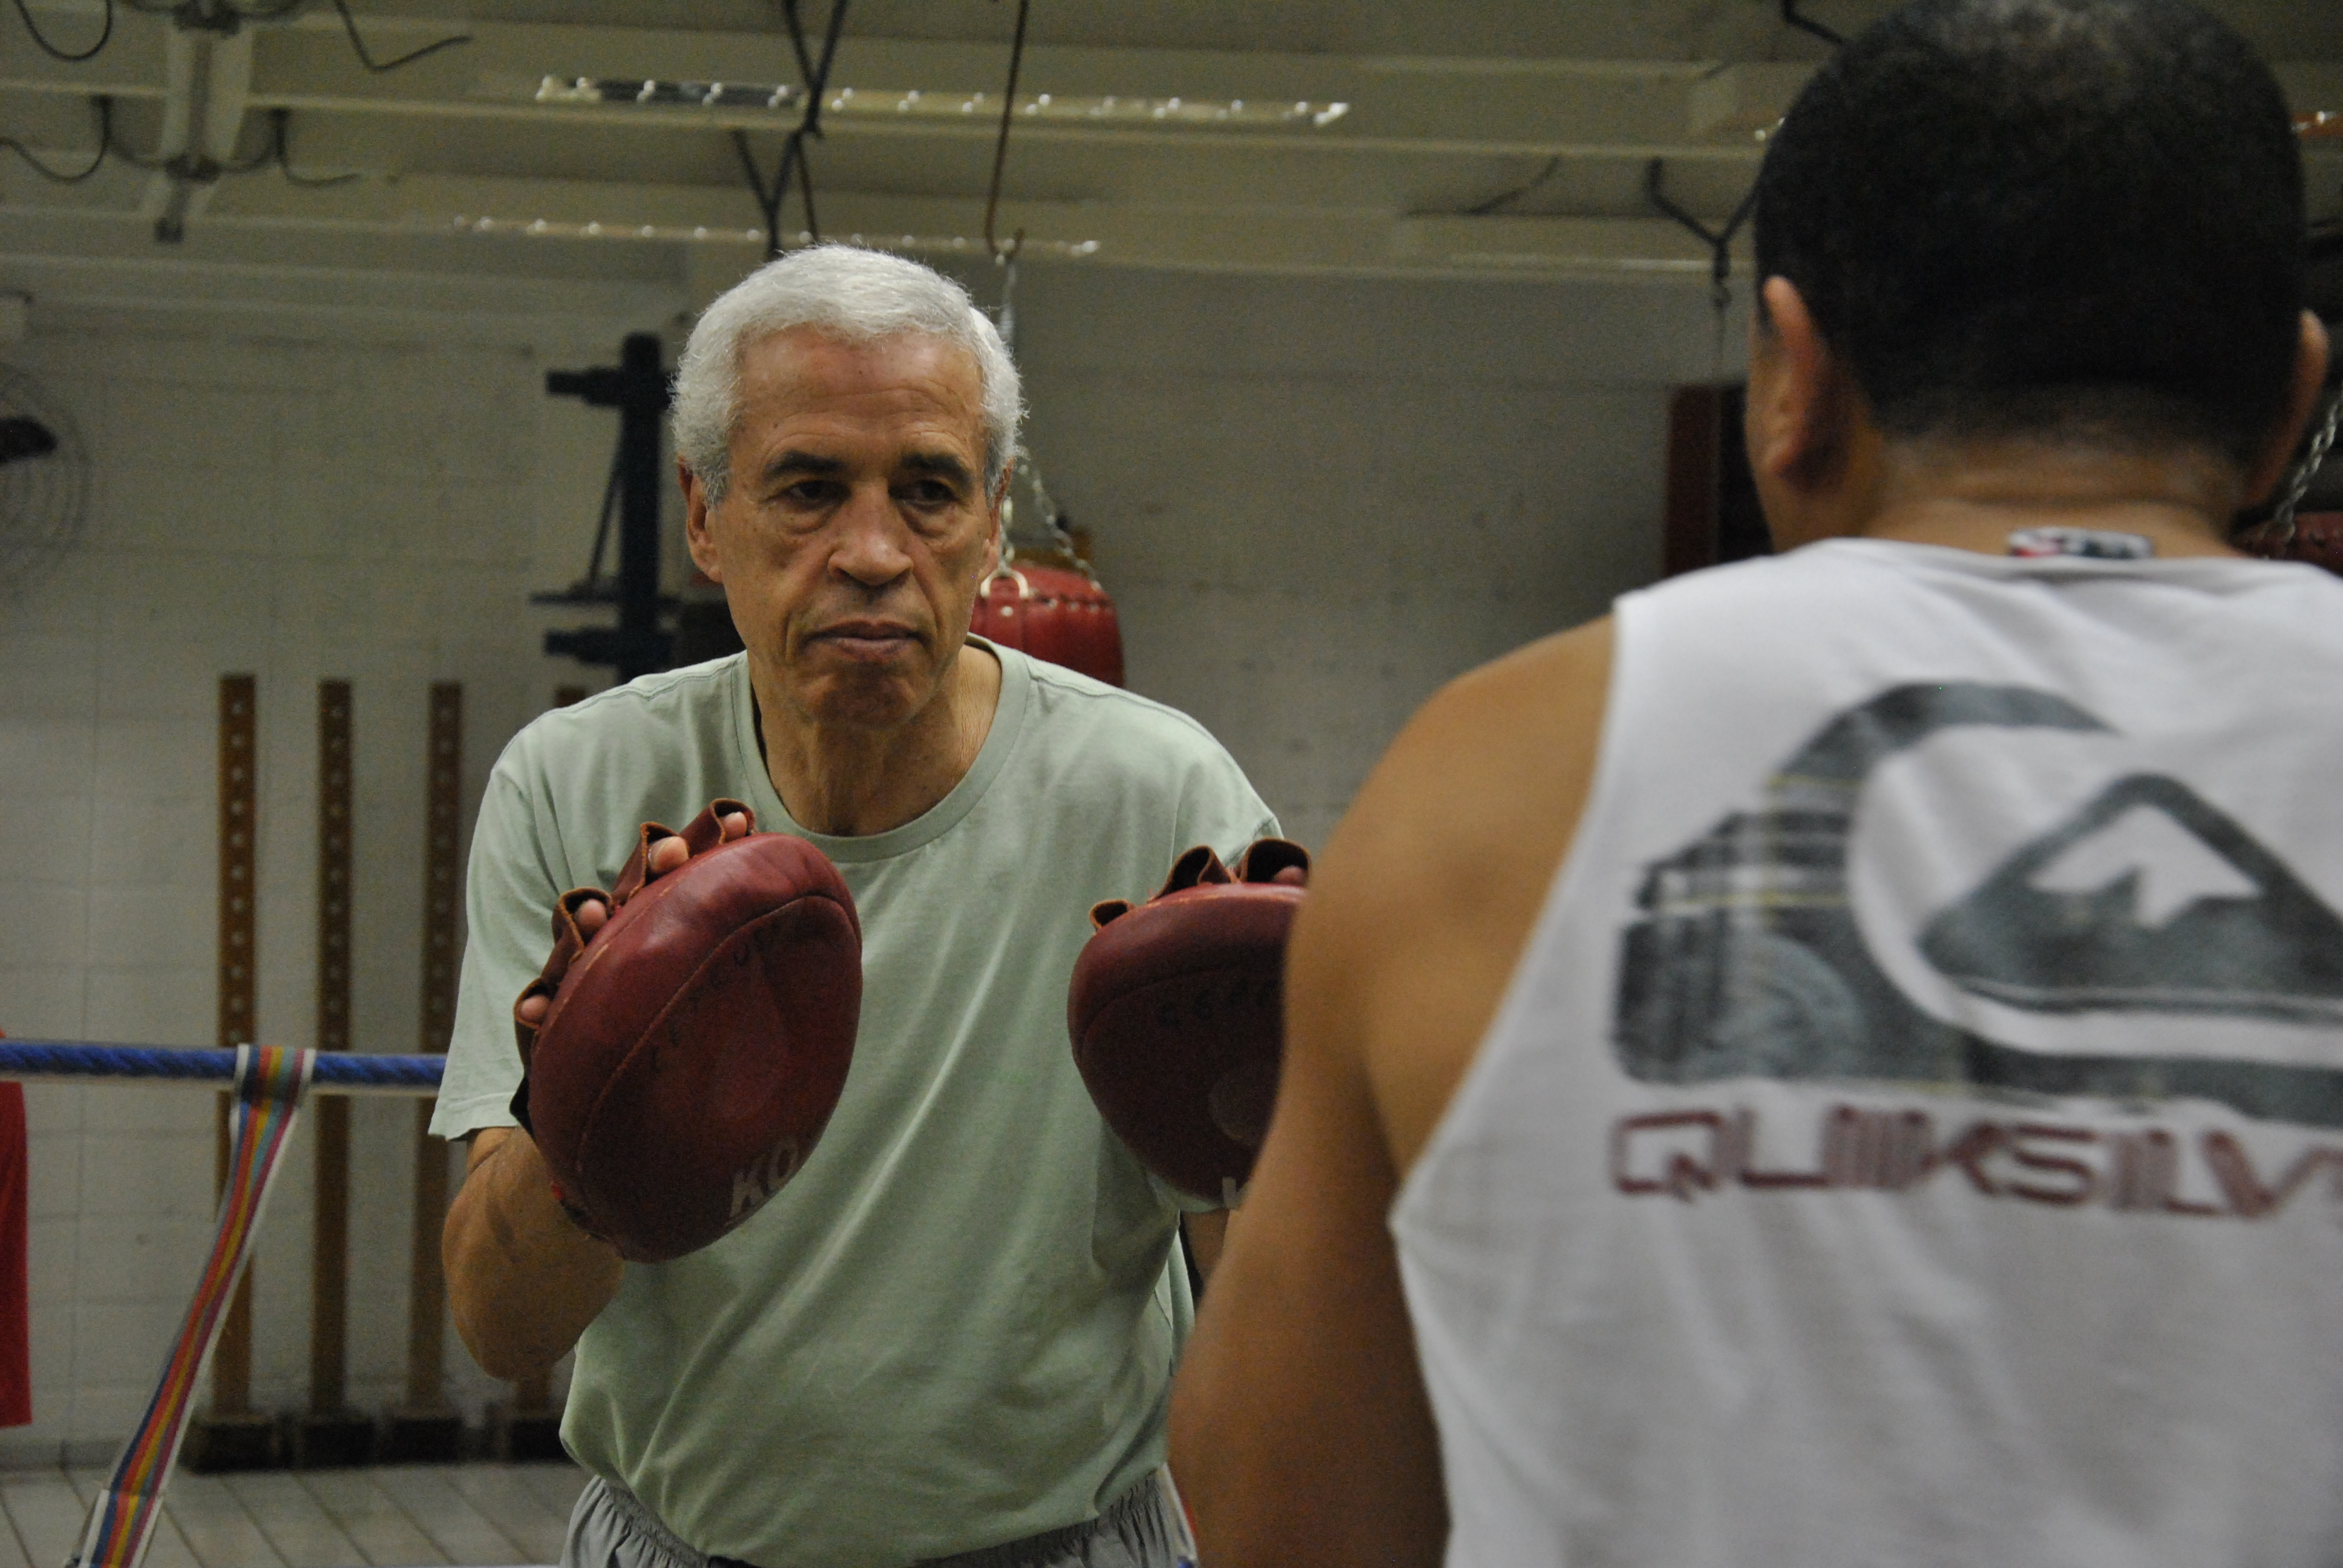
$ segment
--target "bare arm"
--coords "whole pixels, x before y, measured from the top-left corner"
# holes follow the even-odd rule
[[[483,1369],[508,1381],[543,1370],[565,1354],[618,1291],[625,1266],[616,1251],[580,1230],[558,1207],[543,1158],[528,1134],[518,1128],[484,1129],[472,1140],[465,1181],[451,1208],[443,1233],[443,1259],[458,1333]]]
[[[1438,1564],[1449,1528],[1436,1441],[1387,1221],[1393,1201],[1484,1035],[1572,836],[1592,771],[1609,672],[1610,626],[1604,621],[1525,649],[1449,687],[1413,721],[1370,779],[1322,859],[1288,952],[1286,1055],[1274,1118],[1245,1207],[1229,1226],[1228,1245],[1174,1387],[1172,1466],[1195,1518],[1202,1557],[1215,1568],[1304,1568],[1310,1564]]]
[[[1415,1363],[1411,1331],[1381,1221],[1397,1181],[1378,1132],[1364,1073],[1291,1030],[1274,1125],[1205,1299],[1174,1388],[1171,1466],[1196,1521],[1201,1559],[1214,1568],[1436,1563],[1447,1529],[1432,1424]]]
[[[1200,1277],[1209,1282],[1216,1269],[1224,1246],[1230,1211],[1220,1210],[1208,1212],[1185,1214],[1182,1220],[1186,1243]]]
[[[508,1381],[548,1368],[568,1350],[619,1289],[624,1265],[618,1252],[573,1223],[554,1198],[551,1176],[533,1139],[518,1128],[492,1128],[477,1133],[468,1156],[467,1175],[442,1231],[443,1265],[458,1335],[484,1370]],[[649,846],[645,869],[651,878],[673,872],[689,859],[685,839],[672,835]],[[578,924],[590,938],[610,917],[607,905],[591,900],[577,910]],[[720,821],[719,842],[735,839],[749,829],[747,817],[730,813]],[[546,1017],[548,998],[537,995],[520,1004],[521,1014],[533,1022]]]

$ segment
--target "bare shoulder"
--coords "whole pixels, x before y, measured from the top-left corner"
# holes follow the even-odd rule
[[[1179,1373],[1171,1421],[1171,1461],[1192,1505],[1208,1562],[1438,1563],[1449,1530],[1436,1434],[1421,1375],[1387,1221],[1393,1195],[1473,1054],[1570,838],[1591,769],[1608,677],[1610,630],[1601,623],[1531,647],[1462,678],[1430,701],[1387,752],[1317,864],[1288,955],[1286,1053],[1273,1122]]]
[[[1570,844],[1593,777],[1610,675],[1613,628],[1608,618],[1544,639],[1466,675],[1442,690],[1413,719],[1373,772],[1322,857],[1295,939],[1292,976],[1295,1035],[1350,1044],[1361,1052],[1396,1170],[1404,1175],[1474,1054]]]

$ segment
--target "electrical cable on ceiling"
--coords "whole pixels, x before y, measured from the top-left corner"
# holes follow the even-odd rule
[[[1645,195],[1653,206],[1705,243],[1711,250],[1712,304],[1715,320],[1715,337],[1713,353],[1714,373],[1722,376],[1726,314],[1731,301],[1731,243],[1753,212],[1757,197],[1757,186],[1754,183],[1722,230],[1712,230],[1704,223],[1664,194],[1664,159],[1654,157],[1646,165]]]
[[[364,68],[371,74],[383,74],[406,66],[440,51],[474,41],[470,34],[452,35],[427,45],[388,61],[377,61],[365,43],[347,0],[333,0],[352,46]]]
[[[807,82],[808,95],[807,106],[797,134],[799,182],[801,204],[806,215],[809,243],[820,244],[820,227],[814,204],[814,186],[806,137],[822,138],[821,118],[825,97],[845,14],[846,0],[834,0],[820,56]],[[801,62],[807,58],[802,28],[792,28],[792,42]],[[786,8],[794,15],[797,0],[784,0]]]
[[[114,132],[113,97],[100,94],[89,99],[96,120],[97,145],[86,167],[70,172],[52,168],[15,137],[0,136],[0,146],[13,152],[44,178],[60,185],[79,184],[94,176],[111,156],[147,168],[165,168],[170,161],[134,155],[117,144]],[[289,184],[305,188],[323,188],[347,184],[364,177],[357,171],[317,177],[296,174],[289,162],[289,128],[292,111],[283,107],[271,108],[269,139],[261,153],[218,166],[211,171],[215,176],[253,174],[274,166]]]
[[[1645,194],[1652,205],[1702,240],[1712,251],[1712,302],[1721,312],[1730,301],[1731,242],[1753,212],[1758,191],[1754,184],[1721,230],[1714,230],[1666,196],[1664,186],[1665,159],[1654,157],[1646,165]]]
[[[801,18],[795,0],[775,0],[781,11],[790,41],[799,64],[801,81],[810,83],[815,75],[815,67],[808,49]]]
[[[847,0],[833,0],[820,55],[816,59],[807,46],[802,17],[795,0],[780,0],[791,43],[805,76],[806,106],[798,126],[787,136],[780,162],[769,187],[760,173],[745,131],[735,129],[731,135],[734,150],[762,216],[768,260],[778,257],[783,250],[779,217],[794,174],[797,179],[809,244],[820,244],[820,227],[815,208],[807,138],[821,136],[820,113],[842,28]]]
[[[765,183],[744,130],[734,129],[730,136],[738,158],[762,217],[768,260],[777,257],[781,252],[779,213],[799,154],[799,145],[794,134],[786,140],[781,161],[769,189]]]
[[[53,58],[65,63],[80,63],[91,59],[106,47],[114,30],[116,17],[115,0],[105,0],[103,26],[98,38],[86,49],[77,54],[62,50],[46,38],[34,21],[25,0],[14,0],[15,6],[27,31],[40,48]]]
[[[359,172],[347,172],[333,176],[311,176],[296,174],[289,162],[289,127],[292,112],[289,108],[275,107],[271,111],[273,143],[270,154],[263,162],[273,162],[287,183],[302,188],[326,188],[347,184],[364,177]]]
[[[807,245],[821,244],[820,226],[815,206],[814,184],[810,167],[809,150],[800,138],[798,145],[798,182],[800,205],[805,215]]]
[[[78,184],[95,176],[106,160],[112,143],[112,98],[98,95],[91,100],[96,117],[98,138],[97,147],[87,166],[81,170],[69,173],[54,169],[44,163],[23,143],[13,137],[0,136],[0,145],[14,152],[45,180],[61,185]]]
[[[1530,180],[1464,209],[1465,216],[1491,216],[1544,186],[1559,170],[1564,161],[1560,156],[1549,159],[1542,170]]]
[[[1846,38],[1834,30],[1800,14],[1799,0],[1781,0],[1781,19],[1786,25],[1795,27],[1821,39],[1835,47],[1844,47]]]
[[[800,135],[823,136],[820,121],[827,86],[842,29],[847,0],[833,0],[821,53],[805,78],[807,86],[807,106],[799,129]],[[789,22],[793,47],[803,65],[809,59],[803,29],[799,22],[796,0],[784,0],[784,8]]]
[[[1022,55],[1024,50],[1031,0],[1019,0],[1003,100],[1001,118],[996,143],[986,206],[983,235],[989,252],[997,263],[1012,259],[1024,240],[1024,231],[1021,226],[1005,252],[996,237],[996,223]]]

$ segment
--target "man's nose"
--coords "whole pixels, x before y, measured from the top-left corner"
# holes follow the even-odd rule
[[[867,587],[880,588],[903,576],[910,567],[904,526],[886,485],[856,485],[833,521],[838,534],[830,557],[831,568]]]

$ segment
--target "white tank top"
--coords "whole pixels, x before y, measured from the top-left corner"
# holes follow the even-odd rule
[[[2343,1559],[2343,583],[2307,568],[2229,560],[2016,559],[1877,541],[1838,541],[1689,578],[1623,599],[1602,755],[1581,828],[1490,1032],[1391,1219],[1443,1452],[1455,1565],[1684,1568],[2332,1563]]]

